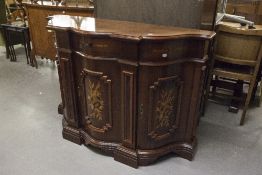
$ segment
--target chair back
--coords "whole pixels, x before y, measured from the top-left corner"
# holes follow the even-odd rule
[[[249,29],[245,27],[241,27],[240,24],[234,23],[223,22],[217,26],[217,33],[216,40],[214,48],[214,56],[216,60],[228,63],[240,65],[247,66],[255,67],[261,59],[261,54],[259,54],[261,51],[262,26],[256,26],[256,29]]]

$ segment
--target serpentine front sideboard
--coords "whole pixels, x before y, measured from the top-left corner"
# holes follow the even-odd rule
[[[208,59],[208,46],[215,34],[214,32],[180,28],[153,25],[131,22],[79,17],[77,22],[69,16],[63,15],[55,15],[49,22],[48,29],[55,31],[59,61],[58,67],[64,114],[63,123],[63,138],[79,144],[92,145],[112,155],[114,159],[134,167],[151,163],[158,158],[169,153],[173,152],[182,157],[191,160],[194,154],[196,146],[196,131],[199,113],[199,108],[205,71]]]
[[[56,5],[49,1],[45,1],[36,3],[32,3],[28,0],[23,2],[24,7],[25,6],[28,18],[30,34],[32,43],[31,59],[35,61],[33,64],[37,67],[37,63],[35,57],[36,55],[53,60],[53,62],[56,58],[56,49],[54,45],[54,34],[46,30],[47,22],[48,21],[47,17],[57,14],[62,14],[76,16],[82,15],[81,16],[94,17],[94,7],[90,5],[86,4],[79,4],[77,7],[76,4],[70,3],[65,4],[67,5]]]

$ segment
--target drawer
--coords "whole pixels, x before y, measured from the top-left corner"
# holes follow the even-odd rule
[[[199,40],[187,39],[175,39],[177,40],[156,41],[143,41],[140,46],[140,55],[141,61],[159,62],[166,61],[171,61],[175,60],[188,58],[197,56],[201,58],[203,53],[198,52],[205,44],[205,42]]]
[[[115,58],[119,58],[133,60],[137,60],[137,44],[134,42],[111,38],[107,36],[84,36],[78,35],[74,37],[71,38],[75,38],[73,42],[72,46],[74,46],[73,50],[78,51],[86,55],[94,56],[94,57]]]

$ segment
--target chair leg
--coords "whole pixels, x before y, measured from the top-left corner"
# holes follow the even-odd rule
[[[260,81],[260,86],[259,84],[260,93],[259,91],[260,98],[258,103],[258,107],[260,107],[262,102],[262,81]]]
[[[17,60],[16,57],[15,51],[13,45],[11,45],[10,48],[12,54],[12,58],[13,57],[11,61],[16,61]]]
[[[10,45],[9,48],[10,57],[10,61],[15,61],[16,60],[14,52],[14,49],[12,45]]]
[[[215,96],[216,94],[216,87],[217,89],[216,85],[213,85],[212,88],[212,95]],[[215,76],[215,82],[219,81],[218,80],[218,76]],[[211,82],[210,81],[210,83],[211,83]]]
[[[255,84],[255,80],[253,80],[255,79],[251,80],[249,90],[248,88],[248,92],[245,103],[242,114],[240,122],[240,125],[243,125],[245,120],[246,113],[249,106],[249,104],[251,99]]]
[[[233,97],[241,97],[243,93],[243,86],[244,82],[242,80],[238,80],[235,85],[233,95]],[[233,98],[230,103],[228,110],[230,112],[234,113],[238,113],[240,106],[240,101],[235,99],[236,98]]]
[[[10,55],[9,50],[7,44],[6,47],[6,59],[9,59],[10,57]]]
[[[205,91],[205,96],[202,112],[203,117],[205,115],[206,107],[209,96],[210,88],[211,80],[213,79],[213,75],[211,71],[212,71],[212,69],[209,73],[207,81],[207,83]]]

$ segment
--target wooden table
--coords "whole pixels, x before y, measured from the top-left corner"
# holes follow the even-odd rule
[[[114,159],[134,167],[151,163],[163,155],[173,152],[186,159],[192,160],[196,147],[196,131],[199,113],[199,109],[204,81],[206,65],[208,60],[208,46],[215,34],[214,32],[161,26],[130,22],[80,17],[77,22],[69,16],[54,16],[47,28],[55,31],[56,35],[59,60],[58,66],[64,114],[63,123],[63,137],[75,143],[94,146],[112,155]]]
[[[52,1],[44,1],[42,5],[40,1],[39,4],[33,4],[29,1],[26,1],[22,3],[25,6],[29,22],[29,26],[30,34],[32,42],[32,50],[31,54],[32,60],[35,60],[35,56],[37,55],[48,59],[55,60],[56,60],[56,51],[55,47],[54,42],[55,41],[53,33],[49,32],[46,28],[48,19],[47,21],[46,17],[54,15],[57,14],[66,14],[74,16],[79,16],[77,15],[86,16],[93,16],[94,14],[94,7],[87,4],[80,4],[77,6],[74,4],[67,4],[66,6],[60,5],[55,5],[50,2]],[[34,65],[37,66],[36,60]]]

